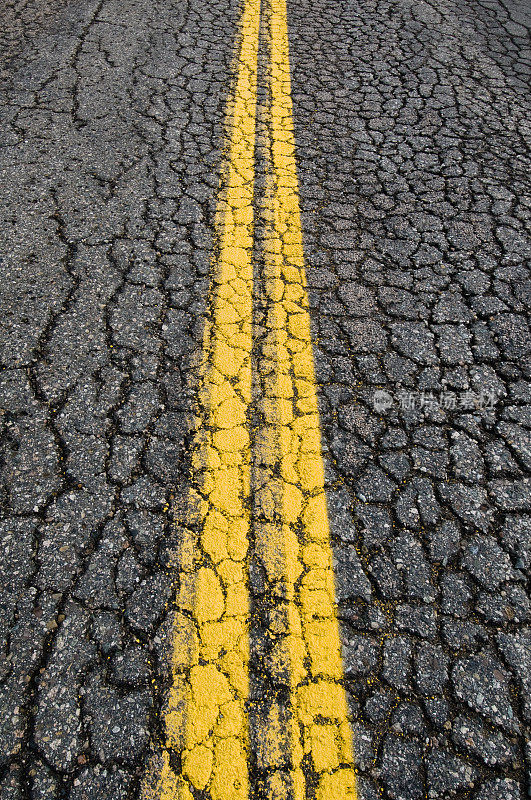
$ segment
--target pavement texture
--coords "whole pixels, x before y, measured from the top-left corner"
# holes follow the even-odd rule
[[[345,681],[351,711],[359,800],[446,800],[522,800],[530,793],[531,639],[528,581],[531,552],[529,329],[530,17],[523,2],[290,0],[288,10],[292,97],[303,234]],[[0,201],[1,496],[0,551],[0,800],[131,800],[138,797],[149,758],[163,735],[165,698],[172,679],[169,654],[182,523],[186,524],[192,442],[198,428],[198,369],[205,328],[226,106],[233,74],[240,6],[228,0],[27,3],[3,6],[0,66],[3,84]],[[273,797],[256,763],[250,777],[256,798]],[[254,597],[266,594],[259,568],[251,570]]]

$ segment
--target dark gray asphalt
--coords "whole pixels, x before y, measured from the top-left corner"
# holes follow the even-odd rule
[[[531,749],[524,750],[531,720],[531,616],[528,586],[531,546],[529,330],[530,280],[530,14],[523,0],[415,0],[291,0],[289,10],[293,92],[304,230],[315,339],[347,683],[352,701],[361,800],[523,800],[530,792]],[[230,0],[2,3],[1,68],[3,87],[0,178],[1,540],[0,565],[0,800],[133,800],[150,746],[159,733],[161,698],[169,675],[165,649],[173,580],[171,509],[187,495],[187,439],[194,424],[195,372],[203,326],[224,115],[239,6]]]

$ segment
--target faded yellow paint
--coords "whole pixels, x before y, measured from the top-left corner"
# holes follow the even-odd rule
[[[246,800],[249,796],[248,762],[249,750],[245,705],[249,691],[249,604],[246,563],[249,537],[249,511],[246,503],[250,485],[250,457],[247,415],[251,399],[253,197],[255,172],[254,161],[260,0],[244,0],[237,75],[229,107],[227,151],[216,220],[217,256],[214,263],[210,296],[211,318],[205,332],[200,403],[204,413],[192,456],[193,467],[200,480],[202,498],[199,502],[199,537],[188,531],[181,546],[179,584],[172,667],[173,682],[168,695],[164,721],[166,739],[143,786],[143,797],[161,800],[192,800],[192,789],[207,790],[212,800]],[[181,758],[180,775],[173,772],[170,750],[177,750]]]
[[[268,79],[266,170],[268,182],[262,205],[264,271],[262,277],[265,334],[260,341],[258,364],[250,363],[253,350],[253,223],[260,0],[244,0],[237,75],[229,106],[228,146],[216,219],[217,245],[210,295],[210,314],[204,337],[200,406],[203,414],[192,454],[192,466],[201,489],[194,497],[198,524],[185,529],[178,558],[179,584],[173,634],[172,682],[168,692],[164,719],[165,738],[142,789],[143,800],[192,800],[196,789],[212,800],[250,800],[248,715],[250,650],[248,569],[251,523],[256,556],[263,564],[269,589],[275,600],[268,622],[272,643],[266,665],[272,680],[289,689],[289,704],[273,701],[261,719],[254,721],[268,773],[268,797],[280,800],[306,800],[307,790],[303,759],[309,756],[318,779],[315,800],[355,800],[356,790],[351,734],[343,676],[326,503],[320,429],[304,263],[295,152],[285,0],[269,0],[267,9]],[[251,445],[250,412],[253,368],[257,369],[262,392],[256,407],[263,419]],[[252,469],[259,480],[250,491]]]
[[[317,800],[355,799],[356,787],[351,733],[343,675],[326,504],[318,406],[305,275],[291,96],[286,0],[269,0],[269,100],[265,129],[267,186],[263,203],[264,233],[264,339],[261,350],[262,403],[263,429],[257,443],[257,459],[261,468],[256,507],[262,521],[255,525],[256,550],[263,561],[270,584],[282,586],[282,596],[288,605],[283,631],[275,637],[268,667],[273,679],[284,681],[287,674],[291,693],[290,786],[269,796],[305,800],[306,783],[301,761],[305,753],[311,757],[313,769],[318,775]],[[258,738],[267,742],[268,717],[258,724]],[[271,747],[269,766],[275,769],[275,747]]]

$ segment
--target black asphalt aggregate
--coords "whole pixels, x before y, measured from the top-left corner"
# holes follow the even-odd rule
[[[530,237],[530,13],[523,0],[289,0],[288,9],[293,95],[300,192],[346,682],[351,702],[360,800],[521,800],[531,794],[531,613],[528,587],[531,545]],[[0,800],[130,800],[136,798],[151,746],[160,734],[162,697],[170,679],[168,649],[178,532],[171,519],[188,492],[188,446],[194,426],[198,360],[205,318],[224,121],[240,7],[229,0],[115,0],[2,3],[0,199],[0,501]]]

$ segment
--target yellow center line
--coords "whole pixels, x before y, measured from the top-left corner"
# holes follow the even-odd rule
[[[251,447],[249,416],[252,401],[254,192],[260,0],[243,0],[237,77],[227,112],[227,154],[216,221],[217,251],[213,265],[209,320],[204,335],[200,394],[202,422],[194,441],[192,465],[199,490],[189,498],[195,509],[194,523],[185,527],[177,559],[179,584],[173,629],[172,680],[164,710],[164,740],[153,758],[142,787],[143,800],[193,800],[196,789],[211,800],[251,800],[249,765],[251,761],[249,723],[250,602],[247,576],[252,525],[256,555],[262,561],[272,593],[277,595],[285,615],[267,664],[273,679],[290,689],[288,708],[273,704],[269,715],[255,723],[269,764],[268,796],[280,800],[306,800],[309,781],[316,786],[315,800],[354,800],[356,795],[351,736],[343,676],[326,503],[317,396],[305,277],[291,98],[286,0],[270,0],[266,12],[269,49],[266,168],[268,183],[262,208],[266,335],[260,346],[259,365],[263,425]],[[251,510],[251,468],[259,465],[263,479],[254,487],[254,505]],[[287,730],[280,730],[280,719],[288,719]]]
[[[248,726],[245,707],[249,692],[249,603],[246,565],[249,537],[250,447],[246,423],[251,397],[253,203],[255,170],[254,163],[260,0],[245,0],[241,24],[241,38],[237,78],[228,114],[228,150],[216,223],[218,250],[214,265],[210,296],[211,318],[204,335],[201,404],[205,412],[195,443],[192,466],[200,477],[199,537],[186,530],[179,555],[179,589],[175,619],[172,667],[173,680],[165,711],[165,741],[161,753],[156,753],[143,786],[143,797],[161,800],[193,800],[192,789],[208,789],[211,800],[246,800],[249,796],[248,761]]]
[[[263,429],[258,439],[256,457],[263,469],[255,505],[263,523],[255,525],[255,547],[266,569],[269,585],[276,586],[284,604],[284,627],[274,644],[269,666],[281,684],[287,673],[291,697],[290,786],[283,793],[280,769],[277,786],[271,786],[271,796],[305,800],[308,788],[305,773],[309,770],[317,784],[316,800],[353,800],[356,796],[351,733],[343,675],[339,631],[335,610],[335,589],[326,502],[318,406],[305,276],[291,95],[286,0],[269,0],[269,100],[266,124],[270,136],[266,148],[267,187],[263,204],[264,233],[264,276],[266,301],[265,338],[261,352]],[[272,741],[270,767],[279,762],[279,744]],[[268,720],[263,720],[263,740],[272,740],[267,734]]]

